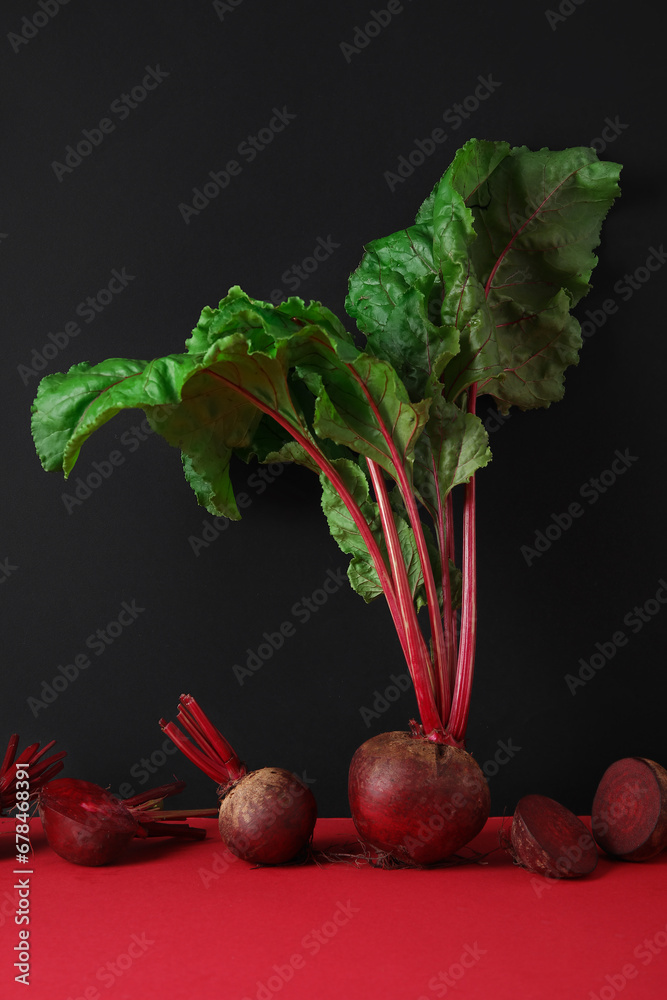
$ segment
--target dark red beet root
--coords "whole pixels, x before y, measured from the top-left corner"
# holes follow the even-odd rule
[[[106,864],[116,860],[124,853],[138,829],[138,823],[123,803],[110,793],[93,783],[72,779],[58,779],[50,781],[39,793],[39,811],[47,841],[56,853],[70,862],[93,866]]]
[[[123,801],[98,785],[83,780],[66,778],[51,781],[39,791],[38,808],[47,840],[52,849],[67,861],[88,866],[104,865],[118,860],[128,848],[133,837],[157,837],[172,836],[191,839],[203,839],[207,833],[204,829],[191,827],[185,822],[168,823],[162,821],[166,814],[176,819],[175,813],[165,814],[152,808],[152,804],[166,796],[176,794],[185,788],[184,782],[177,781],[148,790]],[[185,820],[187,813],[179,813],[177,818]]]
[[[373,848],[407,864],[426,865],[438,863],[455,853],[482,830],[490,811],[490,793],[484,774],[472,757],[464,750],[429,741],[405,732],[389,732],[371,738],[356,751],[350,766],[348,792],[353,821],[361,839]]]
[[[571,878],[590,874],[597,865],[598,851],[592,834],[581,820],[569,810],[554,800],[542,795],[532,794],[523,797],[518,803],[514,814],[511,832],[511,851],[517,862],[529,871],[549,877]]]
[[[655,857],[667,847],[667,771],[654,761],[643,758],[624,758],[614,763],[605,771],[595,795],[592,808],[592,827],[596,840],[606,853],[621,860],[642,861]]]
[[[317,815],[315,799],[311,792],[295,775],[283,769],[268,767],[248,773],[233,784],[221,800],[219,815],[219,827],[221,838],[231,852],[246,861],[263,864],[280,864],[293,860],[309,842],[313,832]]]

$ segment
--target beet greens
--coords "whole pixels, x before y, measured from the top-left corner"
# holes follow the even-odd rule
[[[468,141],[418,211],[414,225],[370,243],[350,281],[346,307],[366,341],[360,348],[336,317],[322,305],[293,297],[278,306],[255,300],[234,286],[216,309],[206,307],[183,352],[147,361],[113,359],[94,365],[84,363],[42,379],[33,408],[33,436],[44,469],[70,472],[86,439],[121,409],[141,407],[153,429],[182,451],[185,475],[200,503],[213,514],[239,519],[230,476],[231,456],[263,462],[296,462],[316,472],[322,485],[322,506],[335,542],[350,556],[349,583],[367,602],[384,594],[414,684],[420,717],[412,730],[437,743],[463,747],[469,711],[476,643],[475,473],[491,460],[486,431],[475,410],[478,395],[490,394],[501,411],[548,406],[563,396],[564,369],[578,361],[581,327],[570,311],[588,291],[603,220],[618,194],[619,165],[599,161],[594,150],[582,147],[556,152],[509,146],[506,142]],[[453,491],[464,490],[461,569],[456,568]],[[421,607],[427,608],[430,644],[417,619]],[[455,616],[461,604],[460,641]]]

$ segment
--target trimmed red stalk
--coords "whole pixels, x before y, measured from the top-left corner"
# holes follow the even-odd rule
[[[218,813],[220,837],[232,853],[249,862],[263,864],[282,864],[293,860],[302,853],[311,839],[317,815],[316,803],[310,790],[294,775],[283,769],[270,767],[248,772],[228,742],[206,716],[191,695],[181,695],[177,718],[190,738],[173,723],[160,719],[159,724],[163,731],[191,761],[218,784],[219,809]]]
[[[16,757],[19,741],[19,734],[13,734],[10,738],[0,769],[0,815],[6,810],[14,808],[16,804],[16,770],[19,765],[28,771],[29,777],[29,801],[35,801],[41,788],[55,777],[63,768],[66,751],[61,751],[48,757],[44,757],[55,744],[53,740],[44,745],[40,751],[38,742],[27,746],[18,757]]]

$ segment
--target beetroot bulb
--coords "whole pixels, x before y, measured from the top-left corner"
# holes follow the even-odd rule
[[[177,836],[193,839],[205,838],[205,829],[191,827],[183,823],[165,823],[160,820],[161,813],[151,806],[163,797],[181,792],[186,785],[182,782],[176,782],[143,792],[123,801],[101,786],[79,779],[62,778],[52,781],[40,791],[38,803],[40,816],[48,843],[57,854],[69,862],[89,866],[99,866],[117,861],[126,853],[134,837]]]
[[[267,767],[248,772],[228,742],[210,721],[191,695],[182,695],[179,700],[178,720],[188,735],[184,735],[176,724],[160,719],[160,725],[163,731],[187,757],[218,784],[219,810],[219,829],[222,840],[233,854],[249,862],[269,865],[290,862],[302,852],[311,839],[317,815],[316,803],[311,791],[292,773],[281,768]]]
[[[380,734],[365,742],[355,753],[350,766],[348,791],[353,820],[361,839],[371,847],[405,864],[426,865],[437,863],[452,855],[480,833],[490,813],[490,794],[485,776],[471,755],[464,749],[429,740],[421,736],[401,731]]]

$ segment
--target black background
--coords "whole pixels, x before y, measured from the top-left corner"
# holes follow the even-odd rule
[[[22,742],[53,739],[68,752],[66,775],[90,779],[125,794],[180,776],[189,783],[177,806],[213,805],[214,786],[179,754],[165,754],[157,719],[174,717],[179,693],[192,692],[250,766],[282,765],[308,777],[323,815],[347,815],[346,770],[354,749],[374,732],[405,727],[416,706],[407,692],[366,726],[362,714],[405,668],[385,604],[367,605],[345,584],[304,623],[292,609],[347,562],[327,532],[315,477],[304,469],[285,469],[261,494],[251,468],[238,465],[234,482],[251,499],[241,522],[230,524],[195,555],[192,539],[216,528],[183,479],[178,453],[153,435],[131,450],[143,413],[123,413],[92,437],[68,483],[41,470],[30,439],[30,406],[41,375],[114,356],[149,358],[181,350],[204,305],[215,305],[234,283],[260,299],[276,290],[322,301],[342,317],[348,275],[358,264],[364,243],[407,225],[460,146],[472,136],[553,149],[610,141],[600,155],[623,163],[622,191],[604,227],[592,292],[576,310],[581,321],[611,298],[619,308],[587,336],[579,367],[568,372],[565,399],[551,408],[488,422],[494,461],[478,475],[479,639],[468,746],[490,776],[493,814],[511,812],[520,795],[538,790],[585,814],[603,769],[618,757],[641,754],[666,763],[663,608],[634,633],[623,618],[655,595],[667,572],[663,525],[665,347],[660,270],[629,294],[619,290],[665,238],[662,32],[650,21],[649,5],[565,1],[553,18],[535,2],[452,4],[405,2],[386,27],[356,52],[344,47],[384,4],[292,2],[102,2],[65,4],[37,30],[21,22],[41,9],[35,3],[4,2],[1,16],[3,131],[0,246],[4,323],[0,432],[4,458],[0,586],[4,669],[0,733],[20,732]],[[234,157],[243,170],[187,225],[179,208]],[[287,620],[296,632],[241,686],[232,670]],[[529,565],[521,550],[577,500],[584,514]],[[392,191],[385,175],[438,127],[448,137]],[[629,641],[573,694],[566,680],[620,629]],[[124,600],[144,609],[99,657],[86,647],[87,638],[117,618]],[[284,108],[295,117],[251,163],[237,149]],[[90,323],[75,311],[122,269],[133,279]],[[592,505],[580,496],[582,486],[610,468],[617,450],[636,459]],[[106,116],[116,127],[69,172],[53,167]],[[87,651],[91,662],[47,707],[33,708],[62,666]],[[110,106],[141,83],[149,66],[168,74],[123,120]],[[115,450],[124,461],[79,504],[63,499]],[[296,290],[283,276],[312,254],[319,238],[337,245]],[[493,91],[457,128],[447,111],[473,95],[481,77],[493,81]],[[37,370],[42,349],[73,320],[81,331]]]

